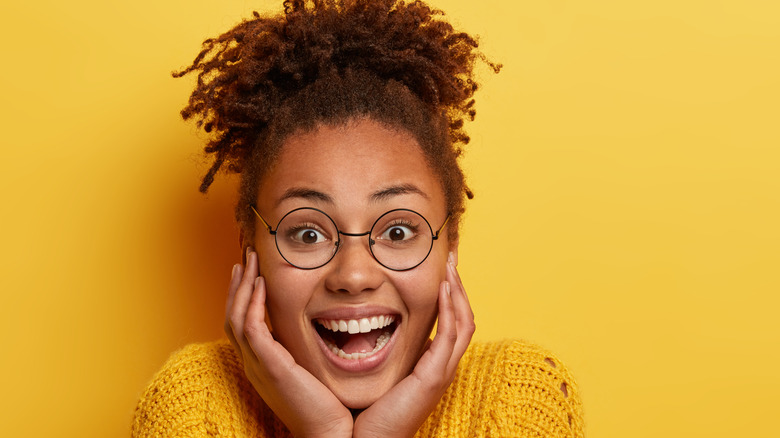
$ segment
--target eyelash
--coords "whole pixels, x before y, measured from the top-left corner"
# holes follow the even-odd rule
[[[288,234],[296,234],[301,231],[310,229],[322,234],[326,235],[325,231],[322,230],[322,228],[314,224],[308,223],[303,223],[305,224],[300,224],[290,228],[288,231]]]
[[[288,234],[294,235],[303,230],[310,229],[322,234],[325,235],[327,234],[318,226],[314,224],[310,223],[306,223],[293,226],[288,230]],[[415,225],[409,221],[401,219],[396,219],[391,222],[384,227],[383,232],[393,227],[398,226],[403,226],[408,228],[416,234],[419,229],[419,225]]]
[[[398,226],[403,226],[408,228],[413,231],[416,235],[418,231],[419,227],[418,225],[415,225],[408,221],[407,221],[400,219],[396,219],[390,223],[385,226],[383,232],[393,227]]]

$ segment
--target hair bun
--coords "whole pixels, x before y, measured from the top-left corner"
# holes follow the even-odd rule
[[[467,144],[468,137],[463,130],[464,118],[473,119],[476,114],[472,97],[477,88],[473,73],[475,61],[482,60],[497,73],[501,66],[487,61],[477,49],[478,41],[465,33],[455,31],[451,25],[442,19],[443,12],[431,8],[421,1],[409,2],[390,0],[285,0],[283,16],[262,16],[255,11],[252,19],[244,21],[217,38],[205,40],[201,51],[190,66],[172,75],[177,78],[197,70],[197,85],[182,113],[184,119],[194,118],[198,126],[214,135],[204,151],[215,156],[215,161],[204,179],[201,190],[207,189],[217,171],[227,162],[230,171],[240,171],[251,147],[263,136],[280,104],[324,76],[351,70],[365,70],[383,79],[396,81],[404,85],[433,111],[444,112],[449,122],[452,140],[456,143]]]

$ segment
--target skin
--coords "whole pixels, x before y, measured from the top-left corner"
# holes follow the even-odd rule
[[[346,237],[334,259],[319,269],[303,270],[291,266],[278,255],[273,238],[259,222],[253,249],[247,247],[247,266],[235,265],[227,299],[225,329],[239,355],[243,358],[245,373],[260,395],[296,436],[412,436],[429,415],[453,379],[457,365],[469,343],[475,328],[471,308],[456,269],[457,241],[448,241],[445,228],[424,263],[410,271],[396,272],[383,267],[371,257],[366,237]],[[368,230],[379,215],[394,208],[410,208],[422,214],[436,230],[447,217],[442,187],[428,166],[417,142],[405,131],[388,128],[369,119],[358,119],[341,126],[320,126],[311,132],[289,136],[276,163],[261,183],[256,208],[274,228],[284,214],[297,207],[317,207],[327,212],[343,232],[358,233]],[[321,348],[312,321],[321,315],[378,308],[397,316],[399,322],[387,358],[374,369],[356,372],[342,370],[327,359]],[[438,316],[437,335],[429,342],[429,334]],[[290,188],[303,189],[290,196]]]

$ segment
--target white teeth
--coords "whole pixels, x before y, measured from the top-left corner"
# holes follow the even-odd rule
[[[325,340],[326,344],[331,351],[338,356],[345,359],[351,360],[364,359],[373,356],[387,344],[391,337],[391,333],[387,331],[378,337],[375,346],[372,351],[366,352],[346,353],[330,342]]]
[[[344,320],[333,320],[317,319],[316,322],[323,327],[334,332],[342,332],[351,334],[362,333],[367,333],[373,330],[382,329],[394,323],[395,317],[390,315],[381,315],[358,319]],[[364,352],[346,353],[331,342],[323,338],[329,349],[335,354],[342,358],[352,360],[363,359],[371,356],[383,348],[388,342],[393,334],[389,331],[385,331],[377,338],[375,346],[372,351]]]
[[[361,333],[366,333],[372,330],[384,328],[394,322],[395,317],[390,315],[381,315],[379,316],[373,316],[369,318],[354,319],[348,320],[332,320],[318,319],[317,322],[321,326],[334,332],[344,332],[352,334]]]

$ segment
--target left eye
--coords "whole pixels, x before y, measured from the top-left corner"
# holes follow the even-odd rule
[[[325,238],[321,233],[316,230],[310,229],[304,229],[297,232],[292,236],[293,240],[301,242],[305,244],[310,244],[319,243],[325,240]]]
[[[415,236],[415,231],[410,226],[402,225],[394,225],[389,228],[382,233],[378,238],[393,241],[402,241],[411,239]]]

